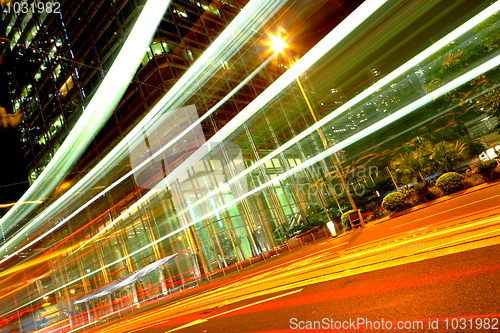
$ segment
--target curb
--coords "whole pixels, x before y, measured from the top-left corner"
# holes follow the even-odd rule
[[[445,196],[411,208],[382,218],[369,224],[375,225],[386,222],[386,221],[406,215],[419,210],[427,208],[434,205],[460,197],[492,187],[496,186],[500,186],[500,182],[498,179],[496,182],[483,184],[464,190],[451,194]]]

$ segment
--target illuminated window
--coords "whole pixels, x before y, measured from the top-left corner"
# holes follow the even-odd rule
[[[65,97],[70,90],[74,87],[74,83],[71,74],[64,84],[59,90],[62,97]]]
[[[233,8],[238,9],[238,7],[237,7],[230,2],[228,1],[222,1],[222,3]]]
[[[27,98],[31,91],[32,85],[30,84],[26,86],[23,90],[22,95],[21,93],[21,98],[23,99]]]
[[[21,104],[20,100],[16,100],[14,104],[14,113],[18,111],[20,108]]]
[[[6,29],[6,31],[5,35],[7,36],[10,32],[15,23],[16,19],[16,18],[15,14],[11,19]],[[7,11],[4,11],[4,13],[7,13]]]
[[[209,5],[209,10],[214,14],[218,16],[221,16],[220,11],[212,5]]]
[[[186,12],[183,8],[180,8],[176,6],[174,6],[172,10],[173,12],[174,13],[178,15],[179,16],[186,18],[188,18],[188,14]]]
[[[17,43],[17,42],[19,39],[21,35],[22,34],[18,31],[16,31],[12,40],[11,47],[10,45],[11,49],[12,50]]]
[[[165,42],[158,41],[154,41],[151,45],[151,46],[147,48],[146,53],[141,63],[144,66],[155,56],[159,55],[163,53],[169,53],[170,50],[169,45]]]
[[[47,137],[46,139],[45,135],[42,135],[38,141],[38,142],[41,146],[45,146],[47,142]]]
[[[36,179],[38,175],[37,175],[36,171],[34,171],[30,174],[29,179],[30,186],[32,183],[33,185],[33,183]]]
[[[187,59],[194,60],[193,54],[191,50],[187,49],[188,50],[184,50],[184,57]]]
[[[33,16],[32,12],[28,11],[28,12],[24,17],[21,23],[21,29],[23,32],[26,27],[29,21]]]
[[[49,130],[50,131],[47,131],[48,140],[51,140],[62,126],[63,124],[63,120],[62,116],[60,116],[50,125]]]
[[[54,79],[57,79],[59,76],[61,72],[61,64],[58,64],[54,69],[53,73],[54,77]]]
[[[154,55],[158,55],[163,53],[167,53],[169,52],[169,48],[167,43],[163,42],[163,43],[159,41],[156,41],[152,43],[151,48]]]
[[[198,1],[192,0],[192,3],[203,9],[212,13],[216,15],[221,16],[220,11],[212,5],[210,3],[210,5],[205,1]],[[237,8],[231,5],[226,2],[222,2],[234,8]]]

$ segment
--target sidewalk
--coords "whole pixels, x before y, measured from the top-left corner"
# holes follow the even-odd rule
[[[454,199],[460,197],[492,187],[499,186],[498,192],[500,193],[500,180],[493,183],[487,183],[483,184],[464,190],[448,195],[442,197],[405,210],[400,212],[395,213],[372,222],[369,222],[370,225],[376,225],[385,222],[394,218],[400,217],[422,209],[430,207],[440,203]]]

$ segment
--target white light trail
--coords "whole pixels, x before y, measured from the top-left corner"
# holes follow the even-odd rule
[[[316,131],[323,126],[365,99],[369,97],[375,92],[412,68],[480,23],[500,10],[500,2],[497,2],[492,5],[434,44],[365,90],[361,93],[296,136],[265,156],[232,179],[226,185],[230,185],[272,159],[276,156]],[[234,118],[215,135],[214,135],[216,142],[221,142],[225,139],[236,129],[257,113],[261,107],[256,107],[251,103],[242,111],[235,118],[241,115],[242,119],[233,123]],[[284,75],[276,81],[262,94],[258,98],[269,90],[273,92],[267,92],[271,97],[267,98],[259,103],[258,106],[267,104],[272,98],[288,86],[304,70],[296,70],[295,65],[300,63],[305,57],[304,57],[294,64],[287,73],[292,71],[297,75],[284,82]],[[325,37],[317,46],[326,47],[331,39],[335,38],[334,30]],[[197,203],[205,200],[207,198],[201,198]],[[306,56],[317,48],[315,46]],[[190,162],[186,161],[185,163],[193,163],[192,159]],[[220,137],[215,137],[220,133]],[[215,191],[212,195],[216,195]]]
[[[313,133],[319,128],[356,105],[375,92],[409,70],[483,21],[500,10],[500,2],[496,2],[447,35],[395,70],[346,103],[270,153],[227,182],[227,186],[232,184],[292,146]],[[217,133],[211,138],[216,142],[223,142],[232,132],[240,127],[253,116],[275,96],[283,90],[300,75],[304,72],[304,66],[308,68],[318,60],[313,56],[325,51],[339,37],[338,32],[334,29],[321,41],[302,58],[298,61],[284,74]],[[200,154],[194,153],[179,167],[167,177],[167,183],[172,181],[175,177],[205,156],[203,152],[207,153],[207,149],[200,149]],[[190,209],[221,191],[217,189],[208,195],[201,198],[190,205]],[[141,203],[145,201],[152,193],[148,193],[141,199]],[[299,65],[298,69],[294,66]],[[177,212],[181,214],[185,212]]]
[[[146,249],[151,246],[178,233],[183,230],[216,214],[221,212],[249,196],[258,192],[269,186],[272,186],[275,181],[283,180],[297,172],[305,168],[310,166],[342,149],[400,119],[426,104],[430,103],[436,98],[440,97],[465,83],[495,67],[500,65],[500,56],[498,56],[455,79],[449,83],[426,95],[388,117],[383,119],[378,122],[342,141],[337,144],[305,161],[299,165],[280,175],[239,197],[225,204],[197,219],[176,230],[137,251]]]
[[[152,121],[167,110],[174,109],[182,104],[220,69],[213,65],[213,63],[219,64],[221,60],[229,59],[246,44],[249,39],[262,27],[263,23],[268,21],[287,0],[278,0],[270,2],[265,0],[253,0],[247,4],[219,36],[200,57],[133,130],[81,180],[41,213],[5,244],[0,247],[0,251],[8,251],[8,247],[14,247],[14,242],[23,235],[31,233],[30,229],[37,227],[49,219],[51,215],[72,201],[76,200],[78,194],[83,188],[88,187],[102,176],[102,171],[113,165],[116,160],[121,158],[123,152],[127,150],[127,145]],[[103,195],[107,193],[149,162],[146,160],[83,205],[80,206],[68,216],[42,235],[21,248],[11,253],[0,260],[0,264],[42,239],[66,223]],[[245,80],[245,84],[271,61],[273,57],[269,57]],[[174,140],[178,140],[200,122],[195,122]],[[223,103],[221,99],[209,112],[213,113]],[[235,93],[244,86],[242,81],[231,93]],[[176,141],[173,141],[156,154],[153,158],[172,145]],[[200,121],[204,120],[209,114],[200,117]],[[223,98],[224,102],[232,96],[230,95]]]
[[[302,132],[292,139],[288,141],[280,147],[264,157],[228,183],[229,184],[244,176],[298,142],[328,123],[341,114],[345,112],[366,98],[370,97],[375,92],[418,64],[474,27],[487,18],[500,10],[500,2],[497,2],[492,5],[434,44],[368,88],[355,97]],[[273,88],[274,84],[269,87],[275,95],[287,87],[292,80],[287,84],[283,84]],[[238,116],[248,110],[248,114],[244,118],[243,123],[252,117],[258,110],[252,109],[247,110],[251,104],[241,112]],[[223,133],[217,142],[221,142],[228,137],[228,133]],[[234,131],[237,125],[230,121],[227,125]],[[298,70],[297,76],[300,75],[303,71]],[[330,34],[324,38],[329,38]],[[271,99],[267,99],[264,104]],[[295,64],[290,70],[294,69]],[[277,84],[279,80],[275,82]]]
[[[415,110],[465,83],[495,67],[500,65],[500,55],[466,73],[447,84],[441,87],[435,91],[424,96],[390,116],[385,118],[347,139],[317,155],[297,166],[243,195],[223,205],[216,210],[209,213],[164,236],[149,244],[119,259],[53,290],[21,306],[22,307],[34,303],[59,290],[116,264],[139,253],[197,223],[206,219],[215,214],[222,211],[249,196],[267,187],[272,185],[274,180],[281,180],[327,157],[336,151],[345,147],[355,142],[364,137],[373,133],[403,117]],[[5,314],[6,315],[16,311],[19,307]],[[384,126],[378,126],[381,121]]]
[[[500,3],[497,2],[489,7],[413,58],[343,105],[338,109],[328,115],[252,165],[229,181],[227,185],[235,182],[314,132],[332,120],[395,79],[474,27],[500,9]],[[296,63],[284,74],[217,133],[211,138],[216,142],[221,142],[253,116],[276,95],[283,90],[308,68],[340,41],[343,36],[336,29],[340,29],[347,35],[353,28],[340,25],[334,29],[308,53]],[[181,173],[199,160],[209,152],[210,147],[203,147],[199,150],[204,154],[194,153],[180,166],[168,176],[166,182],[170,183]],[[150,191],[135,203],[115,220],[112,224],[124,218],[135,211],[153,195],[156,191]],[[221,190],[217,189],[208,195],[191,204],[190,209],[220,192]],[[362,22],[348,22],[349,17],[341,23],[348,24],[359,24]],[[359,9],[366,14],[370,11],[360,7]],[[167,148],[156,153],[153,157],[157,156]],[[372,8],[371,13],[376,10]],[[356,16],[352,16],[358,18],[362,15]]]
[[[330,32],[328,36],[323,39],[267,89],[253,101],[233,119],[209,140],[216,143],[221,142],[243,123],[251,117],[280,92],[284,89],[302,73],[315,63],[330,50],[346,37],[384,4],[387,0],[378,0],[363,4]],[[171,183],[182,173],[192,165],[197,162],[212,150],[215,147],[209,143],[205,143],[199,150],[191,155],[179,166],[171,173],[167,176],[165,181],[167,184]],[[148,200],[152,195],[156,194],[157,190],[151,190],[142,197],[90,240],[80,247],[81,248],[113,226],[120,220],[133,213],[140,205]],[[174,143],[191,130],[199,122],[196,122],[189,127],[181,134],[157,152],[153,154],[151,158],[157,157]],[[232,183],[252,170],[247,170],[236,179],[228,183]],[[211,197],[220,191],[220,188],[210,194]],[[218,103],[214,108],[222,104],[229,98],[225,98],[225,100]],[[196,202],[201,202],[208,197],[206,196]],[[268,63],[273,58],[268,58],[264,63]],[[131,175],[137,168],[128,173]],[[241,84],[237,87],[241,87],[245,84]],[[205,119],[206,115],[201,118]],[[121,181],[126,178],[122,177]]]
[[[499,65],[500,61],[500,55],[493,59],[457,78],[444,86],[414,102],[396,113],[386,118],[306,161],[300,165],[277,177],[279,181],[296,172],[323,159],[334,152],[347,146],[385,126],[386,126],[403,117],[436,98],[452,90],[471,79]],[[366,91],[349,102],[356,103],[361,101],[373,92],[394,79],[416,64],[436,51],[437,45],[441,47],[449,43],[446,38],[453,40],[479,23],[486,18],[493,14],[498,10],[499,3],[497,2],[441,40],[372,86]],[[262,95],[268,96],[252,106],[261,104],[260,108],[246,110],[251,104],[244,110],[245,114],[240,117],[234,122],[230,121],[228,129],[223,128],[224,132],[219,137],[223,139],[227,137],[260,109],[268,101],[281,91],[309,66],[304,69],[298,67],[296,76],[290,74],[288,84],[285,79],[275,81]],[[50,292],[51,293],[98,272],[140,252],[194,224],[205,219],[214,214],[223,210],[250,195],[271,185],[276,178],[226,204],[181,228],[134,252],[125,257],[118,260],[61,287]],[[347,106],[340,108],[310,127],[286,144],[280,147],[280,151],[273,152],[274,156],[327,123],[346,110]],[[241,177],[241,174],[231,181],[234,181]],[[42,296],[28,304],[39,300]],[[265,163],[264,159],[258,163]],[[148,195],[154,194],[151,190]],[[294,66],[300,63],[301,59]]]
[[[257,0],[248,4],[206,51],[190,68],[187,72],[135,128],[128,134],[126,138],[79,182],[68,191],[55,203],[45,210],[17,234],[14,239],[10,239],[0,250],[6,249],[21,235],[28,233],[29,229],[38,225],[48,218],[51,213],[56,210],[91,181],[97,177],[117,156],[121,155],[129,142],[151,121],[158,115],[169,109],[174,109],[182,104],[186,98],[186,94],[191,94],[194,89],[204,83],[199,80],[207,80],[214,71],[212,64],[219,63],[221,59],[230,58],[236,51],[235,46],[231,50],[225,43],[226,39],[235,45],[246,41],[255,29],[249,29],[249,26],[255,26],[254,14],[258,13],[263,18],[269,17],[269,12],[275,13],[277,6],[283,5],[278,1],[273,1],[273,6],[267,5],[270,9]],[[378,0],[363,4],[343,21],[329,34],[330,38],[327,42],[323,40],[317,45],[292,67],[294,71],[289,70],[280,77],[271,87],[280,80],[284,83],[283,89],[299,75],[313,64],[344,38],[384,4],[388,0]],[[43,235],[37,238],[36,242],[58,228],[75,216],[99,197],[109,191],[142,167],[147,164],[146,160],[136,168],[128,173],[78,209]],[[247,112],[243,115],[238,114],[230,123],[241,121],[241,118],[248,117],[258,110],[274,96],[268,93],[265,97],[261,95],[248,106],[241,113],[250,108],[255,111],[251,114]],[[21,249],[0,260],[0,264],[22,250]],[[171,145],[167,145],[151,157],[155,158]],[[155,191],[149,191],[141,202],[150,197]],[[225,136],[230,135],[226,125],[222,130]],[[208,153],[212,148],[205,144],[203,148]],[[187,166],[194,158],[190,158],[182,164]],[[174,178],[179,174],[174,171],[170,178]],[[217,133],[211,141],[218,142]],[[33,244],[35,240],[23,247],[23,249]],[[246,36],[245,40],[241,39],[241,35]],[[190,126],[182,135],[192,128]],[[267,88],[263,94],[271,90]],[[240,36],[239,40],[234,36]],[[267,58],[266,62],[272,60]],[[211,70],[211,74],[206,72]]]
[[[270,14],[270,10],[264,11],[261,7],[266,8],[265,5],[269,6],[269,2],[265,0],[258,1],[254,0],[248,4],[223,32],[220,36],[177,83],[162,99],[153,109],[127,136],[127,137],[90,172],[76,185],[71,188],[62,198],[68,199],[84,186],[92,179],[98,177],[98,173],[102,171],[112,160],[121,154],[123,150],[127,148],[127,143],[136,135],[159,113],[167,109],[173,109],[182,103],[176,100],[186,96],[187,91],[179,92],[182,87],[196,87],[200,85],[199,81],[203,79],[207,80],[209,76],[205,74],[201,74],[198,80],[190,78],[197,73],[203,73],[200,68],[203,64],[211,66],[212,62],[218,60],[211,55],[222,48],[222,44],[225,40],[241,42],[234,36],[238,36],[236,24],[241,25],[240,29],[241,33],[248,37],[249,32],[258,31],[252,28],[256,21],[263,22],[267,22],[267,18],[271,16],[280,7],[274,7],[274,11]],[[338,33],[336,40],[335,45],[359,25],[375,11],[383,5],[386,1],[379,0],[377,1],[371,1],[370,4],[364,4],[359,7],[335,29]],[[310,59],[310,65],[304,61],[296,63],[296,67],[304,71],[334,46],[330,44],[327,49],[319,50],[312,48],[316,53],[314,60]],[[59,290],[112,265],[110,264],[64,285],[50,292]],[[239,16],[244,17],[251,17],[258,15],[259,20],[252,19],[251,23],[242,19],[238,20]],[[62,221],[52,228],[50,232],[56,229],[69,220],[69,217]],[[108,190],[117,185],[126,178],[122,177],[121,179],[106,189]],[[44,295],[23,305],[24,306],[31,304],[43,298]],[[23,250],[19,250],[0,261],[0,264],[8,259],[13,255]],[[290,77],[287,71],[284,75],[288,76],[290,81],[295,80],[295,77]],[[113,263],[113,265],[133,255],[132,254]],[[155,191],[151,190],[144,198],[152,195]],[[282,4],[278,1],[271,1],[276,6]],[[143,164],[139,165],[136,169],[139,169],[148,162],[146,160]],[[39,222],[44,220],[40,216],[35,219]],[[10,242],[3,246],[2,250],[11,244]],[[41,215],[51,215],[44,211]],[[257,5],[257,9],[248,5]],[[158,242],[150,243],[148,247],[157,243]],[[54,203],[50,208],[55,205],[54,210],[58,208]],[[157,152],[158,156],[164,149]],[[101,193],[93,199],[104,194],[104,193]],[[76,212],[74,212],[71,217],[75,216]],[[273,97],[268,95],[268,99]],[[81,206],[78,212],[82,210]],[[133,174],[132,170],[129,175]],[[347,24],[343,22],[347,20]],[[178,89],[174,89],[177,85]],[[176,233],[183,229],[179,229]]]
[[[130,34],[113,64],[85,111],[61,146],[42,173],[18,202],[36,201],[47,197],[59,183],[69,168],[71,168],[109,118],[118,104],[134,75],[156,30],[157,26],[162,18],[170,2],[163,0],[148,0]],[[17,203],[0,221],[4,229],[8,231],[34,209],[34,207],[28,208]],[[19,232],[9,240],[9,244],[26,233],[26,227],[23,232]],[[7,250],[7,244],[1,248]]]

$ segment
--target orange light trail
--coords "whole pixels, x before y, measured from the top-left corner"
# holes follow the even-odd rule
[[[13,206],[17,204],[40,204],[44,202],[40,200],[35,200],[37,201],[31,201],[17,202],[5,204],[0,204],[0,208],[5,208]]]

